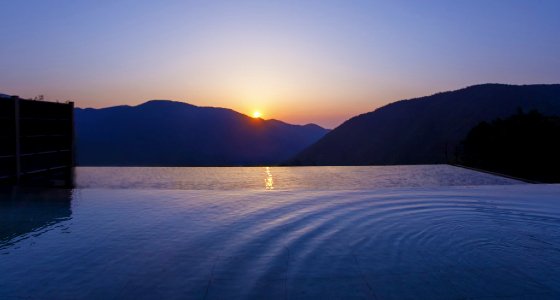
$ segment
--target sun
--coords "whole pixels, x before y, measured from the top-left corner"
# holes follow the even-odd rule
[[[260,118],[262,116],[261,112],[257,111],[254,111],[252,115],[253,118]]]

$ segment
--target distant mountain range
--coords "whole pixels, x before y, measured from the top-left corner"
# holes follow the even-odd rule
[[[289,124],[276,120],[255,119],[229,109],[209,107],[200,107],[181,102],[162,100],[153,100],[137,106],[118,106],[99,109],[75,109],[77,165],[144,166],[224,166],[277,164],[290,158],[325,135],[329,131],[311,123],[303,126]]]
[[[452,160],[457,147],[466,136],[469,130],[481,122],[507,117],[515,113],[520,108],[526,111],[534,109],[548,115],[560,115],[560,85],[524,85],[482,84],[455,91],[440,93],[431,96],[395,102],[368,113],[351,118],[289,161],[289,165],[375,165],[398,164],[423,164],[444,163]]]

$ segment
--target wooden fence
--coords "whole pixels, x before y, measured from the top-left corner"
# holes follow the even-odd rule
[[[0,98],[0,183],[11,184],[50,184],[69,186],[73,185],[74,149],[74,102],[60,103],[22,99],[14,96],[10,98]]]

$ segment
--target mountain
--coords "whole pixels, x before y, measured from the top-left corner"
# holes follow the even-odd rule
[[[0,93],[0,98],[9,98],[12,96],[9,95]]]
[[[137,106],[120,106],[98,109],[87,108],[75,110],[77,165],[146,166],[216,166],[274,164],[292,157],[300,151],[322,137],[329,131],[314,124],[301,126],[288,124],[277,120],[254,119],[229,109],[209,107],[200,107],[181,102],[162,100],[153,100]]]
[[[374,165],[397,164],[422,164],[443,163],[454,160],[456,148],[466,136],[469,130],[481,122],[507,117],[515,113],[520,108],[527,111],[535,109],[548,115],[560,115],[560,85],[524,85],[520,86],[499,84],[482,84],[454,91],[440,93],[430,96],[395,102],[368,113],[354,117],[330,132],[317,142],[287,162],[292,165]]]

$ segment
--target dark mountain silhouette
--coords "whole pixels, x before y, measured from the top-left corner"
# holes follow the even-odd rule
[[[137,106],[119,106],[100,109],[75,109],[77,159],[79,165],[158,166],[216,166],[272,164],[278,163],[291,157],[323,136],[328,130],[313,124],[301,126],[288,124],[277,120],[254,119],[229,109],[209,107],[199,107],[181,102],[161,100],[153,100]]]
[[[546,116],[536,111],[526,113],[520,112],[506,119],[497,119],[491,122],[483,122],[473,128],[468,134],[462,145],[459,158],[459,163],[471,167],[488,170],[522,178],[543,182],[560,182],[560,136],[560,117],[554,116]]]
[[[453,160],[456,147],[465,137],[471,128],[481,122],[509,116],[515,113],[518,108],[529,110],[536,109],[549,115],[560,115],[560,85],[526,85],[520,86],[497,84],[485,84],[470,87],[455,91],[440,93],[431,96],[395,102],[368,113],[352,118],[330,132],[324,137],[288,162],[293,165],[345,165],[422,164],[443,163]]]

